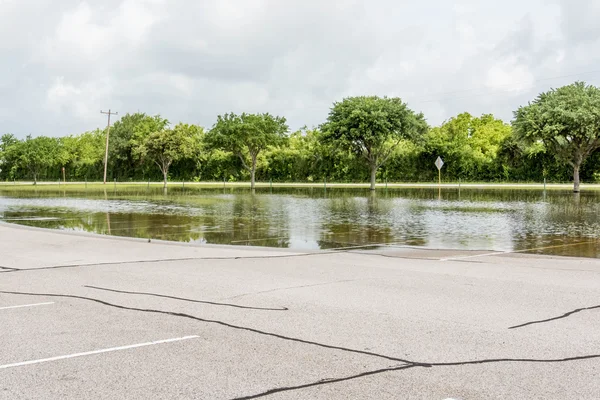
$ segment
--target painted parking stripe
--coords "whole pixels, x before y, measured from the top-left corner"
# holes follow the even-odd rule
[[[44,303],[40,303],[32,304],[20,305],[4,307],[0,307],[0,310],[5,310],[22,308],[33,307],[56,304],[53,302],[48,302]]]
[[[74,358],[119,351],[162,344],[175,342],[199,338],[199,336],[188,336],[177,338],[156,341],[111,348],[110,348],[66,355],[42,359],[33,360],[10,364],[0,365],[0,370],[5,369],[37,364],[50,362]]]

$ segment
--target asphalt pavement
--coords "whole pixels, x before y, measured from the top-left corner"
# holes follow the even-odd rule
[[[600,399],[600,260],[508,253],[451,251],[393,247],[376,250],[348,249],[339,251],[305,252],[249,247],[203,246],[65,233],[0,224],[0,399],[517,399]]]

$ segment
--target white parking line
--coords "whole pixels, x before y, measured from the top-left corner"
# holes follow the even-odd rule
[[[34,307],[46,305],[51,305],[56,303],[52,302],[47,302],[45,303],[41,303],[22,305],[12,306],[4,307],[0,307],[0,310],[5,310],[23,308],[30,307]]]
[[[199,336],[185,336],[187,337],[176,338],[156,341],[144,343],[125,346],[104,349],[86,352],[60,356],[42,359],[26,361],[17,363],[0,365],[0,370],[5,369],[35,364],[50,362],[73,358],[80,357],[124,350],[155,345],[175,342],[192,339],[199,338]]]

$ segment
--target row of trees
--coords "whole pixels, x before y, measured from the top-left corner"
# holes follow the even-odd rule
[[[432,162],[440,155],[446,162],[444,174],[446,180],[483,181],[565,181],[573,177],[574,189],[578,192],[580,178],[590,181],[600,179],[600,89],[580,82],[539,95],[537,99],[517,110],[511,125],[489,115],[478,117],[463,113],[436,127],[429,127],[423,115],[414,112],[398,98],[353,97],[334,103],[326,122],[316,129],[304,129],[290,134],[285,118],[266,114],[222,114],[210,130],[194,125],[180,123],[173,126],[165,118],[138,113],[125,115],[111,127],[108,169],[110,177],[119,181],[132,181],[162,178],[166,187],[168,179],[195,181],[227,180],[231,181],[250,180],[253,187],[256,180],[291,181],[370,181],[373,189],[377,179],[393,181],[433,181],[438,174]],[[69,180],[102,180],[106,130],[97,130],[59,138],[42,136],[19,139],[9,133],[0,138],[0,180],[25,179],[60,180],[63,166]]]

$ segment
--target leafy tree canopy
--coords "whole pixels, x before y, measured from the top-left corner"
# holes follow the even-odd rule
[[[37,183],[37,178],[41,169],[50,166],[55,159],[59,157],[60,153],[60,148],[58,139],[49,137],[41,136],[33,138],[30,135],[24,140],[17,145],[15,150],[18,155],[18,162],[21,167],[26,169],[30,172],[35,184]]]
[[[346,147],[366,160],[371,170],[371,189],[375,189],[376,170],[383,165],[403,139],[419,141],[428,128],[423,115],[413,112],[400,98],[392,98],[372,96],[363,96],[359,97],[350,97],[334,104],[329,114],[327,121],[322,127],[325,141],[333,142],[342,147]]]
[[[468,113],[463,113],[445,122],[439,127],[432,128],[426,135],[425,148],[430,160],[431,168],[436,157],[441,156],[445,163],[445,167],[452,176],[456,176],[466,179],[482,176],[488,179],[493,178],[490,174],[498,154],[504,143],[511,135],[512,129],[509,125],[489,114],[477,118]]]
[[[248,114],[244,113],[240,115],[230,113],[218,117],[217,121],[207,136],[208,143],[213,147],[229,151],[237,155],[246,169],[251,173],[251,187],[254,188],[257,159],[260,152],[270,146],[276,146],[285,141],[288,128],[285,118],[268,114]]]
[[[142,159],[151,161],[159,167],[163,175],[164,188],[166,188],[169,169],[173,162],[187,157],[198,156],[197,151],[203,131],[199,126],[180,123],[172,129],[165,129],[163,121],[154,120],[143,129],[142,134],[137,135],[132,139],[133,147],[133,153]],[[146,131],[146,129],[160,129],[155,131]]]
[[[542,142],[554,155],[559,161],[567,163],[573,167],[574,191],[579,192],[579,171],[582,164],[589,155],[600,147],[600,89],[594,86],[589,86],[582,82],[576,83],[540,94],[534,101],[525,106],[520,107],[515,113],[513,124],[517,137],[525,143]]]

